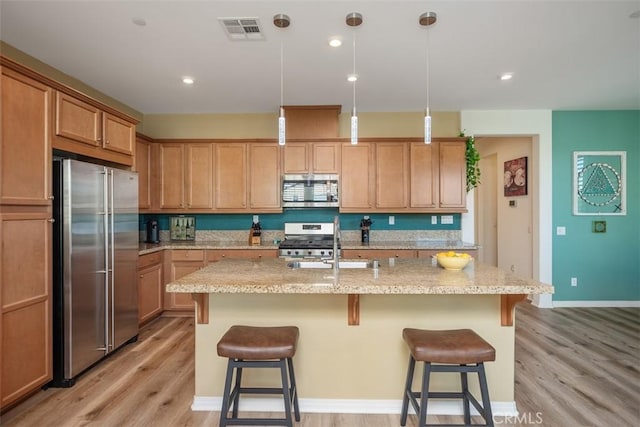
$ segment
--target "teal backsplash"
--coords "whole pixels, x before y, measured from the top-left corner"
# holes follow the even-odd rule
[[[424,214],[385,214],[377,213],[368,215],[373,222],[372,230],[461,230],[461,214],[447,214],[453,217],[453,224],[441,224],[440,215]],[[271,214],[259,214],[259,219],[263,230],[284,230],[284,222],[332,222],[334,217],[338,213],[338,209],[285,209],[283,213]],[[248,230],[252,224],[253,214],[195,214],[186,216],[196,216],[196,230]],[[169,230],[169,218],[178,214],[140,214],[140,230],[144,230],[146,221],[157,218],[161,230]],[[363,214],[344,214],[339,214],[342,230],[358,230]],[[389,215],[395,216],[395,225],[389,225]],[[438,216],[438,224],[431,224],[432,216]]]

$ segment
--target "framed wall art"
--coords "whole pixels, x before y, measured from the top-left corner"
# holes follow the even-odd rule
[[[504,162],[504,196],[506,197],[527,195],[527,157],[522,157],[517,159],[511,160]]]
[[[579,151],[573,153],[573,215],[626,215],[626,151]]]

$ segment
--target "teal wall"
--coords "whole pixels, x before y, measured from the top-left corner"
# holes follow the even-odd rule
[[[461,214],[453,214],[453,224],[442,225],[439,216],[437,225],[431,225],[431,214],[369,214],[373,222],[372,230],[460,230]],[[284,230],[284,222],[331,222],[338,213],[338,209],[285,209],[283,213],[273,214],[259,214],[259,219],[263,230]],[[252,214],[196,214],[196,230],[240,230],[249,229],[252,223]],[[340,214],[340,223],[343,230],[359,230],[360,221],[364,214]],[[143,231],[145,222],[151,219],[157,219],[161,230],[169,230],[169,214],[162,214],[156,215],[146,214],[140,216],[140,227]],[[388,225],[388,219],[389,215],[395,216],[395,225]]]
[[[552,113],[553,149],[553,263],[552,272],[555,289],[554,301],[640,300],[640,110],[628,111],[557,111]],[[572,211],[572,164],[574,151],[627,151],[627,216],[573,216]],[[606,220],[606,233],[592,233],[593,220]],[[566,226],[566,236],[555,235],[557,226]],[[578,287],[570,287],[570,277],[578,277]]]

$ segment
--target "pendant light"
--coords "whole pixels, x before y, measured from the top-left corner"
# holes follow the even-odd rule
[[[278,122],[278,144],[282,146],[286,144],[286,126],[284,104],[284,77],[283,79],[284,63],[283,61],[284,55],[283,39],[281,37],[280,44],[280,104]],[[273,22],[275,26],[282,29],[287,28],[290,24],[290,18],[284,14],[278,14],[273,17]]]
[[[429,36],[429,27],[437,22],[437,16],[435,12],[427,12],[420,15],[419,24],[427,28],[427,41],[426,64],[426,106],[424,120],[424,144],[431,144],[432,141],[431,132],[430,97],[429,89],[430,83],[430,62],[429,57],[430,53]]]
[[[353,73],[347,79],[353,83],[353,102],[350,133],[351,139],[351,144],[358,144],[358,119],[356,109],[356,84],[357,80],[356,67],[356,35],[355,30],[363,21],[362,14],[353,11],[346,16],[346,24],[353,28]]]

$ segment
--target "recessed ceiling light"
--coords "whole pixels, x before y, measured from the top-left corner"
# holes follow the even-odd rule
[[[640,18],[640,10],[636,10],[638,11],[635,11],[628,16],[633,19],[638,18]]]
[[[186,76],[182,78],[182,82],[187,85],[192,85],[194,83],[194,79],[191,77]]]
[[[356,82],[358,79],[358,75],[354,74],[349,74],[347,77],[347,81],[352,82]]]
[[[342,45],[342,42],[340,38],[334,37],[329,40],[329,45],[332,47],[338,47]]]
[[[499,76],[500,81],[501,80],[504,81],[511,80],[513,77],[513,73],[504,73]]]
[[[131,19],[133,23],[138,26],[146,26],[147,23],[145,19],[140,17],[135,17]]]

